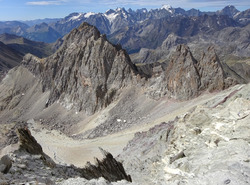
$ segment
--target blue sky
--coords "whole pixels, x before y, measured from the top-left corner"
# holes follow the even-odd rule
[[[160,8],[163,4],[168,4],[175,8],[180,7],[185,9],[189,9],[194,8],[199,9],[203,11],[212,11],[216,10],[221,9],[227,5],[234,5],[238,9],[242,11],[250,8],[250,0],[0,0],[0,21],[13,20],[31,20],[41,18],[60,18],[64,17],[73,12],[104,12],[110,8],[114,9],[118,7],[122,7],[135,9],[144,8],[151,9]]]

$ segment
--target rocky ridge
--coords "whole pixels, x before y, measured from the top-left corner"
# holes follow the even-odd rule
[[[213,47],[209,47],[202,55],[200,59],[194,57],[191,50],[185,45],[178,45],[168,63],[159,63],[141,67],[133,65],[126,52],[118,45],[112,45],[94,26],[84,23],[63,38],[63,43],[55,54],[47,58],[41,59],[29,54],[25,56],[22,66],[12,69],[0,84],[0,122],[5,124],[0,133],[13,138],[13,140],[1,141],[1,145],[9,144],[15,141],[16,137],[11,132],[5,133],[8,124],[12,125],[21,120],[36,119],[30,122],[34,126],[38,122],[44,130],[44,123],[50,126],[50,130],[59,128],[68,133],[75,139],[86,139],[90,144],[103,139],[108,135],[119,132],[117,137],[124,137],[120,131],[125,129],[129,132],[134,133],[128,128],[133,128],[143,120],[145,128],[150,121],[168,119],[161,114],[168,114],[171,104],[166,104],[166,99],[182,101],[191,99],[203,93],[213,92],[216,96],[169,122],[158,125],[145,132],[137,133],[133,139],[119,156],[126,168],[136,181],[141,184],[179,184],[183,183],[192,184],[204,184],[208,182],[212,184],[224,183],[247,184],[249,180],[249,161],[248,156],[249,150],[248,137],[249,129],[247,125],[249,118],[249,84],[230,87],[238,82],[227,75]],[[111,154],[105,152],[106,159],[98,160],[96,165],[89,165],[84,169],[55,164],[43,151],[27,129],[19,129],[22,150],[15,151],[10,157],[14,162],[12,167],[8,169],[10,165],[3,164],[8,168],[0,167],[1,171],[8,174],[0,177],[7,182],[19,183],[22,176],[22,183],[36,182],[48,184],[61,181],[65,184],[74,183],[74,179],[65,180],[68,178],[85,177],[86,179],[76,179],[80,183],[107,183],[123,179],[131,181],[130,176],[126,174],[122,166]],[[102,178],[93,182],[85,180],[100,177],[105,177],[107,181]],[[230,88],[220,93],[215,92]],[[57,122],[63,122],[59,127]],[[134,118],[127,121],[127,117]],[[44,137],[52,133],[47,132]],[[229,157],[225,158],[225,152]]]

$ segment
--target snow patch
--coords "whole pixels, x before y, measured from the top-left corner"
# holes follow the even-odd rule
[[[237,13],[232,17],[235,18],[242,12],[239,12]]]
[[[82,13],[77,14],[79,15],[73,16],[69,19],[69,21],[74,20],[79,20],[79,19],[82,15]]]
[[[86,18],[88,18],[93,15],[96,15],[96,13],[90,12],[88,13],[87,13],[83,16]]]
[[[112,13],[108,15],[106,14],[103,15],[110,21],[108,22],[112,23],[114,21],[118,14],[114,13]]]
[[[124,18],[126,18],[127,20],[128,17],[124,11],[123,14]]]

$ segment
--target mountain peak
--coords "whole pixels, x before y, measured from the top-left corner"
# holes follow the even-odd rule
[[[170,12],[171,13],[173,13],[173,9],[171,5],[164,5],[159,9],[163,10],[164,9]]]
[[[235,16],[239,11],[240,13],[240,11],[236,9],[233,5],[230,5],[225,7],[221,10],[217,12],[219,12],[219,14],[226,15],[230,17],[231,17]]]
[[[68,109],[74,109],[78,111],[82,110],[88,114],[92,114],[110,104],[122,87],[128,84],[132,80],[135,68],[126,52],[107,41],[106,37],[100,34],[100,32],[93,26],[83,22],[78,28],[73,30],[65,37],[64,42],[57,52],[50,57],[40,60],[33,58],[35,57],[25,56],[23,63],[28,68],[35,74],[37,74],[43,83],[43,88],[51,92],[48,102],[48,106],[59,100],[62,105]]]
[[[104,13],[108,15],[116,12],[114,11],[116,10],[111,9],[108,10]]]
[[[170,5],[164,4],[166,5],[162,5],[161,9],[166,9],[169,10],[167,9],[172,9],[172,6]]]
[[[118,12],[126,12],[125,8],[120,8],[120,7],[115,10]]]

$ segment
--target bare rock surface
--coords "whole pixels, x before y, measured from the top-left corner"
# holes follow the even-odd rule
[[[250,170],[249,156],[250,152],[249,141],[249,129],[250,104],[249,100],[250,96],[249,92],[250,84],[243,86],[236,86],[229,91],[225,91],[225,93],[218,95],[211,100],[192,109],[176,118],[173,122],[161,124],[151,129],[147,132],[138,133],[130,142],[119,157],[120,160],[124,159],[124,166],[126,171],[132,174],[132,178],[139,184],[200,184],[241,184],[245,185],[250,183],[250,178],[249,174]]]

